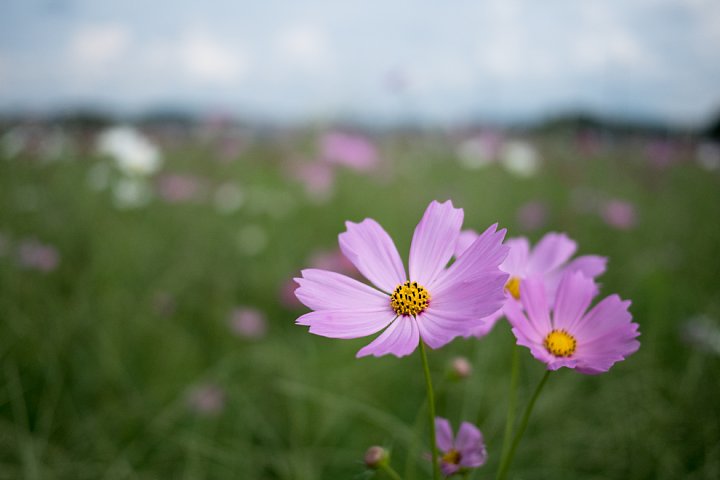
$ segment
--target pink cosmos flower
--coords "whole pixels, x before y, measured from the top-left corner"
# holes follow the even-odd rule
[[[267,321],[264,313],[254,308],[246,307],[240,307],[233,310],[230,315],[229,322],[230,327],[233,332],[240,337],[254,340],[259,339],[265,336],[267,332]]]
[[[532,201],[526,203],[519,208],[516,214],[517,221],[521,228],[527,231],[537,230],[545,225],[548,215],[548,209],[545,203],[538,201]]]
[[[322,156],[326,161],[346,166],[359,171],[366,171],[371,170],[376,167],[379,162],[379,156],[374,144],[366,137],[339,132],[332,132],[324,135],[321,141]]]
[[[18,254],[20,264],[27,268],[37,270],[46,273],[50,272],[56,269],[60,261],[60,257],[56,248],[50,245],[43,244],[33,239],[22,241],[19,247]]]
[[[467,469],[480,467],[487,461],[487,453],[482,434],[478,428],[466,421],[461,424],[456,438],[453,438],[452,428],[448,420],[440,417],[435,418],[437,448],[441,451],[442,455],[440,464],[443,475],[448,477]]]
[[[359,338],[385,330],[376,339],[358,352],[357,356],[394,354],[399,357],[413,353],[421,340],[432,348],[439,348],[458,336],[464,335],[482,319],[500,308],[504,298],[503,289],[508,277],[497,268],[507,254],[507,248],[501,244],[506,230],[496,231],[496,224],[490,227],[448,268],[464,217],[463,210],[454,208],[451,201],[440,203],[432,201],[415,230],[410,250],[408,276],[392,239],[378,223],[369,218],[359,223],[346,222],[347,231],[338,236],[341,251],[377,289],[338,273],[317,269],[304,269],[296,280],[300,287],[294,293],[302,303],[313,310],[297,319],[297,324],[309,326],[310,333],[333,338]]]
[[[169,203],[181,203],[195,200],[202,194],[203,186],[202,181],[198,178],[192,175],[182,174],[164,174],[157,180],[157,187],[159,195],[163,200]]]
[[[579,272],[570,272],[564,276],[557,290],[553,307],[548,304],[544,283],[538,278],[527,278],[520,287],[523,310],[516,304],[506,305],[506,312],[518,344],[529,348],[533,356],[547,365],[548,370],[555,370],[564,367],[573,368],[583,374],[597,374],[605,372],[615,363],[624,359],[638,349],[640,344],[636,339],[640,334],[637,323],[633,323],[628,308],[631,301],[622,301],[617,294],[606,297],[587,313],[588,307],[598,291],[596,283]]]
[[[221,412],[224,408],[226,401],[226,396],[225,392],[220,386],[213,384],[202,384],[191,388],[187,394],[186,401],[189,408],[200,414],[207,415],[215,415]]]
[[[552,232],[547,234],[531,250],[528,238],[520,237],[509,239],[506,243],[510,248],[510,252],[504,262],[500,265],[499,269],[511,275],[505,287],[507,303],[517,302],[521,296],[520,286],[524,279],[532,276],[541,278],[544,282],[548,297],[551,302],[564,271],[580,271],[590,278],[594,278],[604,273],[607,261],[605,257],[590,255],[581,256],[570,261],[577,248],[577,243],[565,234]],[[501,309],[484,319],[479,326],[470,333],[477,337],[481,337],[489,333],[505,312]],[[469,243],[478,236],[474,231],[462,231],[456,249],[458,255],[462,253]]]
[[[620,230],[627,230],[633,228],[636,223],[636,214],[634,206],[630,203],[626,201],[615,199],[613,199],[606,202],[602,207],[600,214],[607,225]]]

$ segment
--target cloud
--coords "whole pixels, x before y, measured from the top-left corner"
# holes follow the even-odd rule
[[[310,71],[326,66],[330,60],[330,49],[329,42],[325,33],[316,26],[299,24],[290,27],[282,31],[277,35],[275,43],[277,51],[279,55],[278,60],[282,62],[287,66],[294,67]]]
[[[231,46],[216,39],[206,32],[194,31],[186,34],[179,44],[177,53],[180,64],[191,79],[199,83],[230,84],[237,82],[247,75],[250,65],[249,55],[246,49],[237,44]]]
[[[90,69],[101,67],[123,55],[131,44],[131,34],[128,28],[118,25],[108,24],[106,25],[86,25],[75,31],[71,38],[68,49],[69,56],[75,62]]]

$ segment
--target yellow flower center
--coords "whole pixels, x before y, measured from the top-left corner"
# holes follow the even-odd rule
[[[429,304],[430,296],[427,290],[416,282],[406,281],[404,284],[398,285],[391,295],[391,306],[397,315],[408,316],[415,316],[426,310]]]
[[[520,278],[512,276],[507,282],[505,286],[505,291],[509,293],[514,298],[519,301],[520,297],[520,285],[521,281]]]
[[[548,334],[544,342],[546,349],[553,355],[557,357],[569,357],[575,352],[577,343],[574,337],[564,330],[554,330]]]
[[[441,460],[446,463],[458,465],[461,459],[461,455],[457,450],[453,449],[450,449],[446,454],[442,456]]]

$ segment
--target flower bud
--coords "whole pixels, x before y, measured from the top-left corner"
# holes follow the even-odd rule
[[[366,451],[364,459],[366,466],[371,469],[376,469],[380,468],[383,464],[387,463],[389,459],[389,453],[383,447],[377,446],[372,446]]]
[[[455,357],[451,363],[451,372],[452,376],[459,379],[463,379],[469,377],[472,373],[472,366],[466,357]]]

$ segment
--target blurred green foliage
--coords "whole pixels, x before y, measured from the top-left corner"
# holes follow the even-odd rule
[[[310,335],[293,320],[305,310],[282,305],[280,291],[317,250],[333,249],[346,221],[373,217],[387,229],[405,257],[414,227],[429,201],[450,198],[465,210],[467,228],[482,229],[497,221],[512,235],[526,234],[516,217],[517,208],[529,201],[544,201],[549,211],[546,226],[528,234],[534,242],[546,231],[565,231],[580,244],[579,252],[609,256],[609,271],[601,278],[603,295],[617,293],[633,301],[631,311],[642,332],[640,351],[602,376],[590,377],[566,370],[553,374],[537,406],[510,478],[541,479],[720,479],[720,358],[681,340],[682,323],[699,313],[720,320],[720,175],[699,168],[685,150],[674,164],[656,169],[645,160],[640,139],[611,142],[599,152],[581,155],[568,135],[553,133],[534,138],[544,163],[532,178],[516,178],[497,165],[466,171],[456,162],[452,138],[443,134],[393,134],[377,140],[384,161],[379,172],[365,174],[339,169],[333,196],[325,203],[309,201],[301,185],[289,179],[283,167],[292,155],[313,156],[314,136],[299,134],[257,138],[231,161],[219,162],[209,143],[189,141],[165,150],[165,171],[201,176],[208,185],[236,181],[245,191],[245,204],[232,214],[217,213],[210,200],[170,204],[157,199],[143,209],[115,209],[110,193],[93,191],[87,184],[88,170],[103,159],[82,148],[48,164],[29,154],[0,159],[0,231],[8,243],[0,258],[0,479],[148,479],[152,478],[335,479],[368,478],[361,460],[366,447],[377,443],[392,449],[393,464],[406,480],[427,478],[423,381],[419,356],[354,359],[355,352],[371,339],[333,340]],[[456,424],[463,420],[476,422],[485,434],[491,459],[473,478],[492,478],[499,457],[508,386],[511,333],[503,321],[484,340],[458,340],[429,355],[439,397],[438,412]],[[628,230],[614,230],[579,204],[596,195],[621,198],[635,205],[638,225]],[[58,269],[45,273],[19,266],[13,248],[26,237],[53,245],[61,255]],[[270,323],[263,339],[245,339],[233,334],[226,319],[236,304],[262,309]],[[188,405],[189,391],[210,383],[225,392],[220,412],[201,412]],[[542,365],[522,349],[521,406],[542,374]],[[457,354],[469,357],[475,370],[468,380],[449,380],[448,365]],[[249,225],[266,234],[262,247],[248,255],[239,232]],[[158,297],[172,300],[171,312],[157,307]]]

